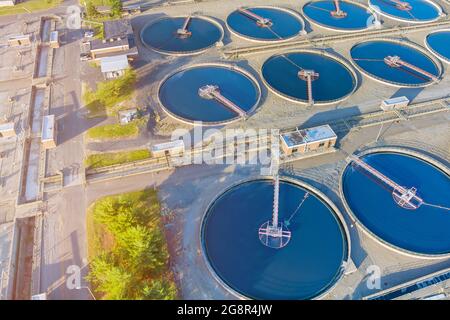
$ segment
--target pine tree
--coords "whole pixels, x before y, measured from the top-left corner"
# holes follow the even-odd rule
[[[122,12],[123,6],[121,0],[111,0],[111,10],[112,16],[116,17],[120,17]]]

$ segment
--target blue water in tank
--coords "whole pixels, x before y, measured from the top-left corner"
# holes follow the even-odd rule
[[[363,170],[348,165],[343,176],[343,191],[345,199],[353,213],[363,226],[369,230],[376,236],[384,241],[397,247],[415,253],[432,255],[450,253],[450,211],[423,205],[415,210],[404,209],[394,202],[390,189],[386,188],[379,184],[377,179],[367,175]],[[374,153],[362,157],[363,161],[367,163],[398,184],[406,188],[416,187],[418,196],[428,203],[450,207],[450,179],[446,174],[434,166],[418,158],[398,153]]]
[[[237,185],[219,196],[209,208],[202,226],[202,239],[208,261],[221,280],[240,294],[253,299],[309,299],[319,295],[331,287],[341,275],[341,267],[348,254],[348,246],[344,230],[339,219],[327,205],[314,195],[309,195],[298,212],[290,220],[289,228],[292,233],[291,240],[285,247],[278,249],[270,248],[262,244],[258,237],[258,230],[261,225],[272,218],[273,184],[272,180],[255,180]],[[290,182],[280,181],[279,220],[284,221],[290,218],[305,195],[306,190]]]
[[[394,42],[393,41],[370,41],[358,44],[351,49],[351,54],[352,58],[356,64],[369,74],[390,82],[394,82],[403,85],[425,85],[432,81],[429,78],[408,68],[401,67],[397,68],[388,66],[383,60],[386,56],[398,56],[404,61],[409,63],[438,77],[439,75],[439,69],[432,59],[425,54],[409,46]]]
[[[436,54],[448,62],[450,62],[450,30],[444,30],[442,31],[436,32],[431,34],[427,36],[426,40],[428,45],[434,52]]]
[[[217,85],[222,95],[229,99],[244,111],[248,111],[252,109],[258,101],[260,96],[260,92],[256,83],[243,73],[235,69],[229,67],[212,65],[206,65],[186,69],[176,73],[163,82],[160,88],[159,95],[160,101],[167,110],[177,116],[190,121],[217,122],[227,121],[236,118],[238,115],[217,101],[201,98],[198,93],[198,89],[206,85]]]
[[[255,21],[236,10],[227,17],[227,23],[230,28],[237,33],[245,37],[259,40],[270,41],[282,40],[296,36],[303,30],[303,25],[300,19],[294,15],[284,10],[273,8],[259,7],[255,7],[246,9],[264,18],[269,18],[272,22],[271,28],[258,26]]]
[[[157,50],[169,53],[186,53],[200,51],[212,46],[217,42],[221,40],[222,34],[222,30],[215,23],[199,17],[192,17],[190,23],[189,21],[188,30],[193,34],[189,37],[185,38],[178,37],[176,33],[178,29],[182,28],[186,17],[167,17],[156,21],[148,25],[142,30],[141,37],[143,42],[150,47]]]
[[[436,6],[430,3],[430,1],[418,0],[403,0],[410,4],[412,8],[411,10],[402,10],[397,8],[395,3],[389,0],[369,0],[369,4],[373,7],[378,7],[381,12],[389,16],[397,18],[403,20],[407,21],[424,22],[428,22],[434,20],[438,18],[440,13]]]
[[[334,1],[326,0],[328,1],[316,1],[307,3],[303,8],[303,11],[307,18],[317,23],[326,27],[338,30],[355,31],[364,29],[373,26],[375,19],[371,12],[366,8],[360,5],[343,1],[340,1],[340,9],[348,14],[342,18],[335,17],[331,15],[331,12],[335,10],[335,6]]]
[[[356,81],[352,73],[343,64],[336,60],[318,53],[302,52],[295,52],[271,56],[263,65],[262,70],[262,74],[268,85],[273,89],[279,93],[290,98],[301,101],[308,101],[307,82],[298,77],[298,73],[301,69],[309,69],[319,73],[319,78],[312,82],[312,94],[315,102],[325,102],[340,99],[351,93],[354,89],[356,85]]]

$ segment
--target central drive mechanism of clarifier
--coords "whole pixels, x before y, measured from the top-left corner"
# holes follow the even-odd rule
[[[188,38],[192,36],[192,31],[191,33],[188,29],[189,24],[191,20],[191,16],[187,16],[185,20],[182,27],[179,29],[178,29],[176,33],[179,38],[184,39]]]
[[[340,0],[334,0],[335,10],[333,11],[331,11],[331,15],[336,18],[343,18],[347,17],[347,13],[345,11],[341,10],[340,5]]]
[[[412,10],[412,5],[411,7],[410,3],[398,0],[391,0],[389,1],[394,3],[396,8],[403,11],[408,11]]]
[[[215,85],[211,85],[209,84],[199,88],[198,93],[200,97],[204,99],[211,100],[213,99],[220,103],[242,117],[246,117],[246,112],[230,100],[221,94],[219,86]]]
[[[405,67],[410,69],[420,74],[429,78],[434,81],[438,81],[438,78],[432,74],[414,65],[403,60],[398,56],[388,56],[384,58],[384,62],[389,66],[393,68]]]
[[[268,28],[272,26],[273,24],[271,20],[267,18],[262,17],[258,15],[247,9],[243,8],[239,8],[238,11],[244,15],[255,21],[258,26]]]
[[[262,244],[268,247],[277,249],[285,247],[289,242],[291,238],[291,233],[285,225],[286,224],[278,222],[279,196],[279,177],[280,176],[276,175],[274,183],[274,192],[273,211],[272,220],[266,222],[262,224],[258,231],[258,235],[260,240]]]
[[[409,189],[401,186],[374,168],[357,157],[352,155],[349,159],[354,162],[358,166],[365,170],[380,180],[387,185],[392,188],[392,193],[393,199],[396,203],[396,204],[405,209],[414,210],[418,209],[424,202],[422,198],[417,195],[417,188],[413,187],[409,188]]]
[[[298,77],[302,80],[307,82],[307,89],[308,101],[310,105],[313,105],[314,103],[313,95],[312,90],[312,81],[316,81],[319,77],[319,73],[318,73],[313,70],[309,70],[303,69],[298,72]]]

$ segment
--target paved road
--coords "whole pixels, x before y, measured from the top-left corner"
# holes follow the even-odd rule
[[[90,299],[90,293],[86,290],[69,289],[66,285],[68,267],[74,265],[82,268],[82,275],[86,274],[87,259],[85,211],[86,205],[86,194],[82,181],[83,173],[84,143],[82,134],[86,125],[80,115],[81,104],[80,99],[81,91],[79,54],[80,50],[78,41],[83,33],[79,30],[66,30],[63,25],[57,25],[61,35],[62,46],[55,50],[53,69],[52,75],[55,80],[52,86],[51,106],[50,113],[55,114],[58,126],[58,147],[48,152],[47,174],[54,174],[58,169],[64,173],[64,187],[60,192],[53,194],[48,194],[48,213],[45,215],[42,246],[42,259],[40,291],[47,292],[49,299]],[[54,9],[55,13],[65,13],[65,7]],[[68,5],[76,1],[66,1],[64,5]],[[86,285],[83,280],[81,286]]]

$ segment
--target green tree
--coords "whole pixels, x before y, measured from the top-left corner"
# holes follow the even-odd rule
[[[171,281],[164,279],[154,279],[148,282],[144,287],[142,291],[142,298],[148,300],[172,300],[177,299],[177,289],[175,283]]]
[[[122,2],[121,0],[111,0],[111,12],[112,16],[116,17],[120,17],[122,12],[123,7]]]
[[[99,223],[104,224],[111,233],[115,236],[119,235],[120,233],[129,228],[134,224],[133,212],[133,208],[132,203],[126,199],[122,197],[117,199],[107,198],[98,203],[94,211],[94,217],[95,221]]]
[[[116,249],[118,254],[122,257],[121,261],[126,264],[127,270],[130,269],[136,274],[155,275],[159,274],[164,271],[167,265],[169,257],[165,242],[164,236],[160,229],[156,228],[149,229],[142,226],[133,226],[116,235],[117,247]]]
[[[93,1],[88,1],[86,4],[86,15],[91,18],[98,17],[100,14],[97,9],[95,5],[91,2]]]
[[[93,260],[90,265],[90,272],[87,278],[95,287],[97,292],[103,293],[103,299],[112,300],[122,300],[128,298],[128,291],[132,276],[124,270],[115,265],[110,255],[102,254]]]
[[[93,258],[90,265],[90,272],[87,278],[93,286],[96,292],[101,293],[103,299],[158,299],[165,300],[177,298],[177,289],[168,267],[169,253],[160,218],[160,206],[156,190],[147,190],[140,192],[135,192],[117,196],[108,197],[98,201],[93,209],[94,222],[102,225],[110,237],[114,238],[114,246],[103,246],[108,252]]]

